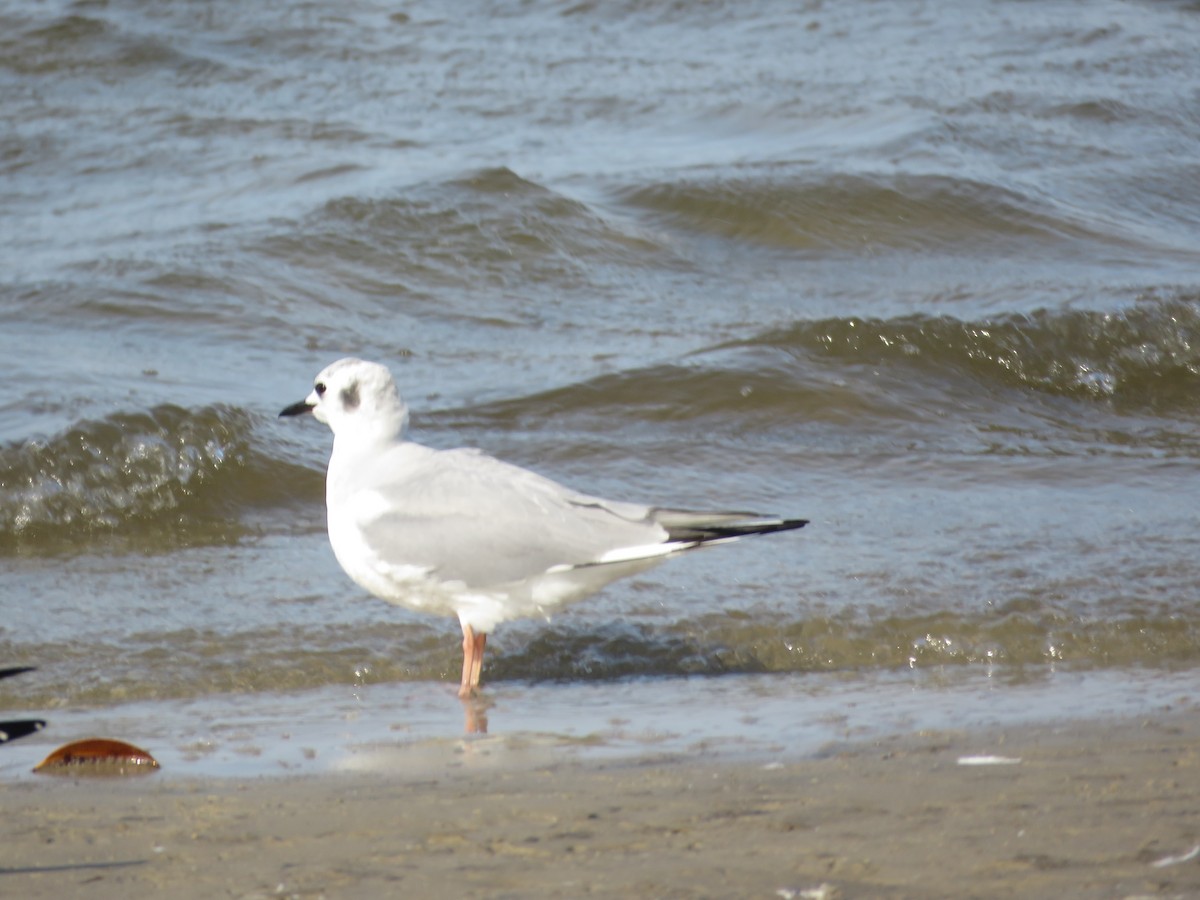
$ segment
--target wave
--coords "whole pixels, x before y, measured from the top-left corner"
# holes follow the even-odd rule
[[[596,278],[596,265],[633,266],[659,264],[666,250],[643,236],[621,230],[585,204],[521,177],[507,169],[485,169],[462,178],[416,185],[397,195],[379,197],[347,196],[330,200],[285,233],[263,239],[261,252],[310,269],[319,278],[333,278],[368,297],[381,297],[391,305],[398,293],[444,305],[445,298],[430,289],[475,289],[475,303],[484,302],[476,293],[481,278],[493,288],[509,288],[522,294],[539,281],[585,285]]]
[[[7,22],[14,37],[0,42],[8,67],[22,75],[45,75],[59,71],[78,72],[100,71],[122,73],[161,72],[194,72],[216,69],[217,63],[185,54],[174,48],[166,37],[151,37],[102,18],[77,14],[69,14],[49,22],[42,20],[11,20]]]
[[[1121,312],[1045,311],[973,321],[946,316],[919,315],[888,319],[850,317],[805,321],[697,351],[678,361],[615,373],[479,408],[434,413],[422,418],[445,425],[477,418],[496,424],[576,417],[664,422],[723,417],[740,426],[790,420],[850,423],[869,420],[873,427],[889,419],[925,419],[922,409],[953,410],[965,417],[972,402],[989,407],[1012,407],[1015,393],[1071,398],[1091,405],[1099,402],[1118,413],[1184,414],[1200,412],[1200,296],[1167,299],[1148,298]]]
[[[542,628],[508,654],[497,653],[491,664],[492,677],[525,680],[602,680],[627,677],[868,670],[890,671],[941,666],[1019,667],[1053,665],[1081,668],[1192,663],[1197,659],[1196,622],[1192,616],[1147,614],[1105,619],[1084,618],[1035,603],[1014,602],[993,616],[981,617],[948,613],[868,617],[806,617],[774,622],[742,612],[708,614],[666,629],[636,624],[615,624],[582,633],[558,627]]]
[[[309,479],[319,486],[319,474],[267,458],[251,444],[252,418],[246,412],[221,405],[192,410],[165,404],[143,413],[119,413],[100,420],[84,422],[49,439],[25,441],[0,448],[0,553],[53,548],[103,535],[140,535],[144,548],[200,540],[229,540],[241,532],[236,520],[247,508],[288,502],[284,481]]]
[[[951,377],[966,375],[982,382],[1071,397],[1109,398],[1128,408],[1141,407],[1155,411],[1200,406],[1200,299],[1199,295],[1166,299],[1146,298],[1123,311],[1047,310],[980,321],[966,321],[946,316],[913,316],[888,320],[850,318],[801,323],[733,346],[773,347],[802,357],[871,365],[893,365],[944,373]]]
[[[1049,243],[1095,239],[1099,236],[1090,228],[1057,211],[1041,199],[999,185],[941,175],[796,173],[793,165],[759,166],[752,175],[645,185],[624,189],[617,195],[622,202],[651,214],[661,224],[769,248],[823,253],[888,248],[911,251],[928,248],[987,247],[990,254],[1004,247],[1020,246],[1024,252],[1038,252]]]
[[[780,617],[776,614],[712,613],[670,626],[631,622],[586,625],[510,623],[490,643],[486,677],[490,684],[508,681],[582,683],[653,677],[717,677],[735,674],[978,670],[1014,679],[1053,669],[1077,671],[1195,665],[1198,658],[1197,617],[1181,610],[1145,610],[1108,618],[1074,614],[1030,600],[1016,601],[985,616],[954,613]],[[400,682],[455,682],[461,662],[453,624],[406,621],[384,624],[265,628],[232,632],[198,629],[128,635],[118,643],[91,636],[85,640],[31,644],[0,640],[2,658],[41,663],[38,679],[0,686],[0,707],[50,708],[198,697],[210,694],[308,690],[328,685]]]
[[[823,421],[834,431],[807,432],[807,442],[829,440],[840,447],[838,434],[871,435],[886,442],[889,421],[905,429],[919,428],[926,446],[961,441],[956,422],[988,433],[960,446],[995,452],[1001,425],[1031,428],[1057,452],[1082,439],[1096,452],[1098,437],[1125,452],[1142,443],[1190,456],[1200,453],[1200,443],[1175,420],[1193,421],[1200,412],[1200,297],[1181,296],[1169,299],[1147,298],[1122,312],[1047,311],[969,322],[946,316],[914,316],[891,319],[839,318],[800,322],[746,339],[717,345],[671,363],[625,371],[482,407],[424,413],[420,423],[450,432],[574,423],[586,434],[619,431],[622,441],[635,440],[638,422],[655,422],[655,432],[677,441],[657,423],[701,422],[706,431],[752,436]],[[319,508],[322,472],[278,458],[277,448],[260,447],[254,439],[255,418],[244,410],[223,406],[188,409],[167,405],[80,424],[54,437],[0,446],[0,552],[53,548],[105,535],[137,535],[143,547],[237,538],[253,510],[305,502]],[[1017,403],[1021,395],[1051,398],[1050,406]]]

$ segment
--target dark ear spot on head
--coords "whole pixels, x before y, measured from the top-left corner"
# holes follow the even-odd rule
[[[353,384],[341,391],[340,396],[343,407],[346,411],[353,411],[359,406],[360,400],[357,384]]]

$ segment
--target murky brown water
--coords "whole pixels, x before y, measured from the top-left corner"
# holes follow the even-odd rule
[[[720,676],[766,673],[953,673],[1162,672],[1164,679],[1200,669],[1200,541],[1195,501],[1200,467],[1200,65],[1195,3],[772,4],[548,3],[444,9],[440,5],[109,2],[0,3],[0,347],[8,366],[0,412],[0,663],[38,665],[38,673],[0,683],[0,709],[55,711],[169,702],[275,706],[277,695],[456,677],[457,624],[421,618],[365,597],[337,569],[322,529],[326,430],[274,419],[323,365],[347,353],[390,363],[413,410],[417,438],[439,446],[471,444],[598,494],[691,506],[744,506],[811,518],[803,533],[703,553],[622,584],[553,620],[505,626],[489,645],[491,682],[573,692],[584,682],[711,675],[714,703],[731,703]]]

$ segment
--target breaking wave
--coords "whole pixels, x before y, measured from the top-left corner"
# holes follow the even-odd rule
[[[161,539],[177,542],[206,532],[209,539],[227,539],[238,531],[237,519],[244,508],[286,501],[280,481],[286,470],[307,471],[266,459],[251,443],[252,418],[243,411],[218,405],[193,411],[165,404],[142,413],[122,413],[81,424],[55,436],[0,447],[0,551],[12,551],[37,545],[69,543],[102,535],[158,532]]]

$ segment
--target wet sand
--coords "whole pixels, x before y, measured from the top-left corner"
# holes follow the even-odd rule
[[[562,763],[535,753],[492,753],[477,766],[470,743],[434,748],[422,757],[399,754],[376,769],[316,776],[213,780],[173,778],[167,773],[127,780],[32,778],[0,784],[0,897],[349,897],[433,896],[534,898],[591,896],[694,897],[1200,897],[1200,839],[1200,717],[1191,701],[1183,708],[1145,718],[971,732],[927,732],[828,748],[816,758],[743,761],[674,757]],[[993,757],[989,764],[963,764],[968,757]]]

